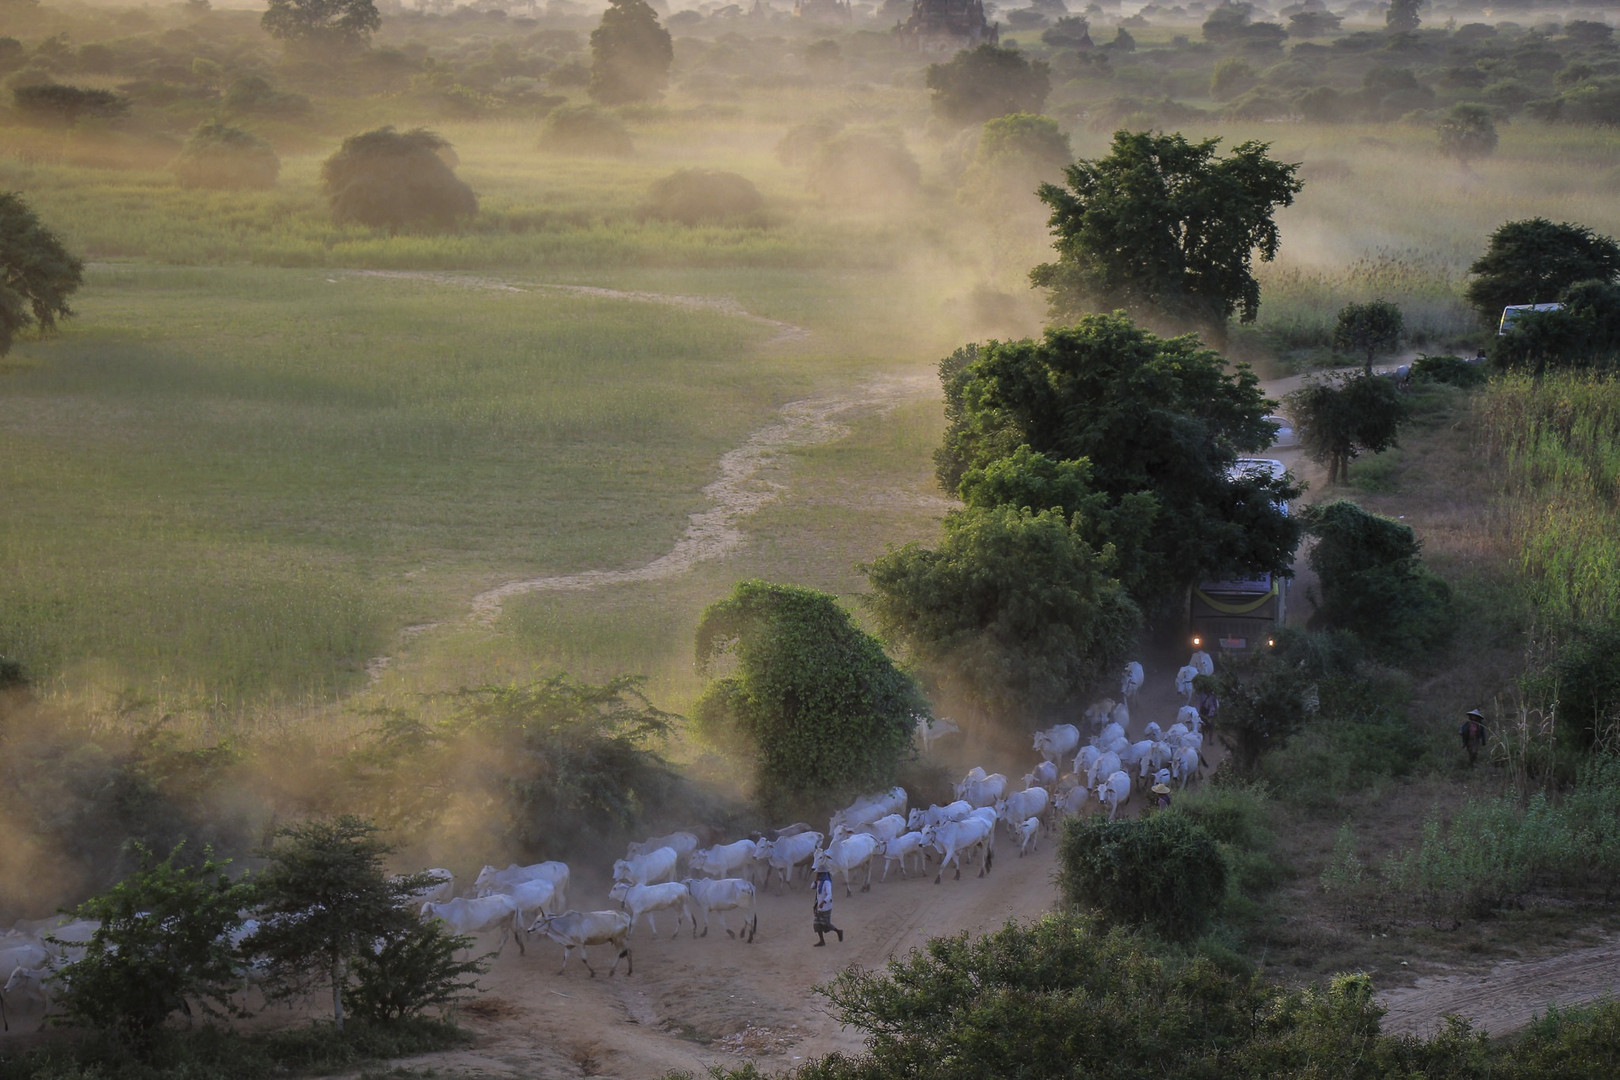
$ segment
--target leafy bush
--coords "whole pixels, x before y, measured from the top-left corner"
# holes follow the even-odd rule
[[[1569,732],[1581,746],[1589,748],[1602,739],[1612,740],[1620,727],[1620,621],[1611,620],[1600,623],[1579,623],[1572,627],[1566,640],[1560,643],[1549,663],[1530,679],[1543,699],[1553,704],[1561,732]]]
[[[385,227],[393,231],[410,226],[448,227],[476,213],[478,204],[473,191],[456,177],[443,155],[450,150],[449,142],[423,128],[401,133],[389,126],[345,139],[340,149],[323,163],[321,179],[336,224],[357,223],[373,227]]]
[[[1445,383],[1464,388],[1470,388],[1485,384],[1489,376],[1482,364],[1475,364],[1464,358],[1452,355],[1420,355],[1411,365],[1411,378],[1415,381]]]
[[[215,121],[202,124],[190,136],[172,167],[181,186],[227,189],[266,188],[274,186],[279,170],[279,160],[269,144],[252,133]]]
[[[1421,563],[1419,542],[1410,526],[1368,512],[1345,499],[1309,507],[1303,515],[1317,542],[1307,558],[1320,586],[1318,613],[1332,626],[1353,632],[1378,653],[1407,656],[1431,648],[1452,631],[1450,586]]]
[[[543,126],[539,146],[546,152],[585,156],[628,157],[634,152],[631,136],[622,123],[615,117],[589,106],[557,108],[548,114]]]
[[[27,118],[39,123],[72,125],[82,118],[115,119],[127,113],[130,107],[129,99],[107,90],[82,88],[52,83],[16,87],[12,92],[16,108]]]
[[[1173,813],[1156,813],[1137,821],[1108,821],[1100,817],[1067,820],[1060,839],[1058,883],[1066,905],[1098,909],[1108,921],[1129,926],[1145,926],[1170,939],[1187,940],[1200,936],[1218,913],[1227,891],[1228,866],[1218,849],[1214,836],[1185,816]]]
[[[643,216],[693,226],[707,223],[764,224],[764,198],[752,182],[735,173],[702,169],[682,169],[655,182],[642,209]]]
[[[897,132],[853,131],[839,134],[821,143],[810,165],[808,179],[809,190],[822,198],[869,206],[880,206],[906,201],[918,191],[921,169]]]
[[[949,62],[932,64],[925,71],[925,84],[932,93],[931,105],[935,115],[949,122],[963,126],[1014,113],[1040,114],[1050,88],[1050,67],[1044,60],[1028,60],[1016,49],[982,43],[976,49],[959,51]]]
[[[267,116],[284,117],[294,117],[308,114],[312,108],[309,99],[303,95],[276,91],[267,80],[260,76],[250,75],[235,80],[226,91],[223,98],[224,108],[233,113],[249,113]]]
[[[734,672],[710,682],[695,707],[697,721],[709,737],[745,748],[754,755],[757,796],[766,806],[781,808],[882,788],[892,783],[899,760],[909,752],[915,716],[927,708],[913,679],[896,668],[876,640],[858,628],[832,595],[755,580],[737,584],[729,597],[706,608],[697,630],[697,660],[706,670],[735,658]]]
[[[958,197],[964,204],[975,206],[998,217],[1021,209],[1028,213],[1041,214],[1043,207],[1033,195],[1039,184],[1059,178],[1072,157],[1069,140],[1052,118],[1028,114],[1011,114],[985,122],[959,188]]]
[[[423,1014],[427,1009],[456,1002],[477,989],[476,977],[488,966],[483,959],[457,960],[455,953],[472,947],[474,938],[450,934],[439,920],[430,920],[381,938],[374,950],[356,955],[351,968],[353,983],[349,991],[349,1004],[354,1017],[379,1025],[392,1025]]]

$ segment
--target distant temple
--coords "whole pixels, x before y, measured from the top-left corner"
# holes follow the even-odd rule
[[[851,0],[795,0],[793,12],[794,17],[810,21],[827,23],[838,22],[848,23],[852,21]]]
[[[895,27],[895,32],[904,47],[923,52],[953,52],[963,49],[971,49],[983,44],[999,45],[999,27],[987,21],[982,0],[914,0],[910,17],[906,22]]]

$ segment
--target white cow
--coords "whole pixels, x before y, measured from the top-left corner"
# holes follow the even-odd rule
[[[995,808],[997,818],[1005,823],[1011,836],[1017,836],[1022,822],[1031,817],[1038,818],[1046,812],[1050,802],[1050,793],[1043,787],[1034,787],[1021,792],[1013,793],[997,803]]]
[[[1179,668],[1176,677],[1176,692],[1184,697],[1184,703],[1189,703],[1194,689],[1193,681],[1199,674],[1197,667],[1189,665]]]
[[[1080,739],[1079,730],[1072,724],[1058,724],[1047,730],[1035,733],[1032,746],[1046,762],[1054,762],[1064,756],[1073,752],[1079,744]]]
[[[926,866],[926,855],[923,834],[919,831],[909,831],[879,844],[877,852],[884,860],[884,869],[879,881],[885,881],[889,867],[898,861],[902,877],[906,877],[906,859],[915,853]]]
[[[726,845],[719,845],[695,851],[691,856],[690,869],[695,874],[705,874],[714,878],[734,877],[736,870],[751,874],[756,857],[756,846],[754,841],[745,838]]]
[[[1082,716],[1090,725],[1094,732],[1107,722],[1108,715],[1114,707],[1115,703],[1112,699],[1105,698],[1093,703],[1084,710]]]
[[[1058,767],[1053,761],[1043,761],[1021,779],[1026,789],[1037,786],[1049,787],[1057,782],[1059,777]]]
[[[555,886],[547,879],[537,878],[513,885],[505,886],[489,896],[503,895],[511,898],[516,908],[513,925],[525,929],[534,918],[546,913],[546,909],[559,910],[563,907],[556,895]]]
[[[874,822],[868,823],[850,831],[864,833],[882,841],[890,839],[903,833],[907,828],[907,817],[897,814],[891,814]]]
[[[1106,750],[1115,742],[1126,737],[1124,726],[1114,722],[1109,722],[1098,734],[1093,740],[1093,745]]]
[[[516,901],[505,893],[479,898],[455,898],[444,903],[424,902],[420,914],[422,919],[433,917],[445,922],[453,934],[474,935],[497,929],[501,931],[500,942],[496,950],[497,957],[512,934],[513,921],[518,909]],[[518,936],[517,941],[521,954],[525,951],[522,937]]]
[[[1097,790],[1101,779],[1105,779],[1115,772],[1120,770],[1123,764],[1121,756],[1117,753],[1111,751],[1100,755],[1087,772],[1087,787],[1093,790]]]
[[[1213,662],[1209,654],[1202,649],[1198,649],[1192,654],[1188,665],[1196,669],[1197,674],[1207,676],[1213,675],[1214,669]]]
[[[817,857],[814,865],[818,872],[824,870],[841,872],[846,883],[846,896],[852,895],[850,878],[851,872],[865,865],[866,875],[862,892],[870,891],[871,861],[877,849],[878,839],[866,834],[854,834],[841,840],[834,840]]]
[[[1131,791],[1131,778],[1125,771],[1116,771],[1105,781],[1098,791],[1099,802],[1109,807],[1109,820],[1113,821],[1119,807],[1130,798]]]
[[[652,932],[656,935],[655,911],[664,910],[675,911],[676,927],[672,938],[679,935],[683,917],[692,922],[694,937],[696,933],[696,921],[691,912],[691,896],[685,882],[668,882],[651,885],[634,885],[618,881],[610,890],[610,898],[619,902],[630,914],[630,932],[641,915],[646,914]]]
[[[829,824],[829,834],[841,823],[853,827],[859,824],[865,824],[894,813],[905,814],[909,798],[903,787],[896,786],[882,793],[860,797],[849,806],[835,814]]]
[[[967,815],[973,808],[972,804],[964,800],[958,800],[944,806],[933,804],[925,810],[919,809],[911,811],[907,821],[908,829],[915,831],[927,825],[936,824],[951,820],[959,820]]]
[[[1128,702],[1135,700],[1144,680],[1144,673],[1142,665],[1136,661],[1131,661],[1126,664],[1123,670],[1121,682],[1121,699]]]
[[[1184,725],[1188,730],[1198,731],[1203,721],[1199,709],[1189,704],[1178,708],[1177,723]]]
[[[631,884],[652,884],[673,879],[677,869],[678,855],[674,848],[665,846],[642,854],[630,859],[615,861],[613,868],[614,881],[624,881]]]
[[[914,735],[921,744],[924,752],[930,752],[934,743],[949,734],[960,733],[960,727],[949,718],[937,718],[931,719],[925,715],[918,714],[915,719]]]
[[[1174,752],[1171,762],[1170,771],[1171,775],[1179,781],[1179,786],[1184,788],[1189,780],[1199,772],[1201,761],[1197,749],[1189,746],[1184,746]]]
[[[628,844],[626,858],[631,859],[665,847],[674,848],[679,859],[689,859],[700,843],[699,838],[694,833],[687,831],[677,831],[670,834],[651,838],[641,842]]]
[[[763,852],[769,868],[777,871],[783,884],[791,888],[793,871],[800,866],[808,869],[823,840],[823,834],[812,831],[779,838],[773,841],[761,841],[757,846]]]
[[[52,1004],[48,983],[53,974],[47,969],[25,966],[15,966],[10,971],[6,982],[0,989],[0,1003],[10,999],[14,1007],[20,1000],[38,1001],[41,1008],[40,1030],[45,1030],[46,1019]],[[4,1004],[0,1004],[0,1029],[9,1030],[9,1019],[4,1018]]]
[[[1077,816],[1092,796],[1090,790],[1084,786],[1075,786],[1057,799],[1054,805],[1055,812],[1065,817]]]
[[[983,848],[984,856],[979,876],[985,876],[991,867],[993,852],[991,844],[994,832],[994,823],[981,817],[971,817],[959,822],[949,822],[923,830],[926,842],[940,851],[943,857],[936,879],[936,885],[941,883],[944,868],[952,863],[956,865],[955,879],[960,880],[962,857]]]
[[[1164,741],[1164,732],[1160,725],[1155,721],[1149,721],[1144,728],[1144,737],[1153,741]]]
[[[1041,822],[1038,817],[1031,816],[1015,828],[1014,834],[1020,842],[1020,858],[1028,851],[1036,850],[1038,834],[1040,830]]]
[[[993,773],[981,780],[967,782],[959,787],[957,794],[958,799],[967,802],[976,808],[991,806],[1006,793],[1007,779],[1003,774]]]
[[[610,944],[618,951],[608,977],[613,975],[619,959],[627,960],[627,975],[633,974],[633,960],[628,942],[631,915],[617,911],[580,912],[571,910],[562,914],[542,916],[530,927],[530,932],[540,932],[564,947],[564,960],[558,974],[564,974],[572,952],[576,947],[581,951],[582,959],[592,978],[595,974],[588,961],[587,946]]]
[[[1088,745],[1080,748],[1072,764],[1072,770],[1074,774],[1083,774],[1089,772],[1092,766],[1103,752],[1100,748],[1094,745]]]
[[[1123,701],[1116,704],[1109,717],[1111,723],[1119,725],[1122,730],[1127,730],[1130,725],[1130,714],[1128,705]]]
[[[570,878],[570,870],[566,863],[555,861],[549,861],[523,866],[512,864],[505,870],[498,871],[492,866],[485,866],[474,882],[475,895],[481,897],[504,891],[506,887],[536,880],[546,880],[553,886],[555,907],[565,907]]]
[[[751,944],[757,930],[756,889],[752,882],[735,878],[719,879],[688,879],[684,882],[691,894],[693,907],[703,915],[704,927],[701,937],[708,935],[710,913],[719,913],[722,927],[729,937],[742,939]],[[745,913],[742,931],[735,933],[730,930],[724,912],[740,908]]]

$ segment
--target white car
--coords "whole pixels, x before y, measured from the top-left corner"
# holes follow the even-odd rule
[[[1292,448],[1298,445],[1297,436],[1291,421],[1287,417],[1280,415],[1268,415],[1263,418],[1265,422],[1276,425],[1277,431],[1270,448],[1275,449],[1283,449]]]

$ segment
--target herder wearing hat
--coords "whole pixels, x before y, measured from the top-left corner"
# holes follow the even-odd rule
[[[1168,785],[1161,783],[1153,786],[1151,790],[1156,796],[1156,800],[1155,805],[1157,809],[1168,809],[1171,804],[1171,790]]]
[[[836,933],[839,941],[843,940],[843,931],[832,924],[833,892],[833,883],[832,876],[824,861],[815,872],[813,910],[813,928],[818,936],[817,947],[825,946],[825,933],[830,932]]]
[[[1485,717],[1478,709],[1471,709],[1465,715],[1465,719],[1459,728],[1459,734],[1469,758],[1470,767],[1475,764],[1478,751],[1484,747],[1486,738]]]

